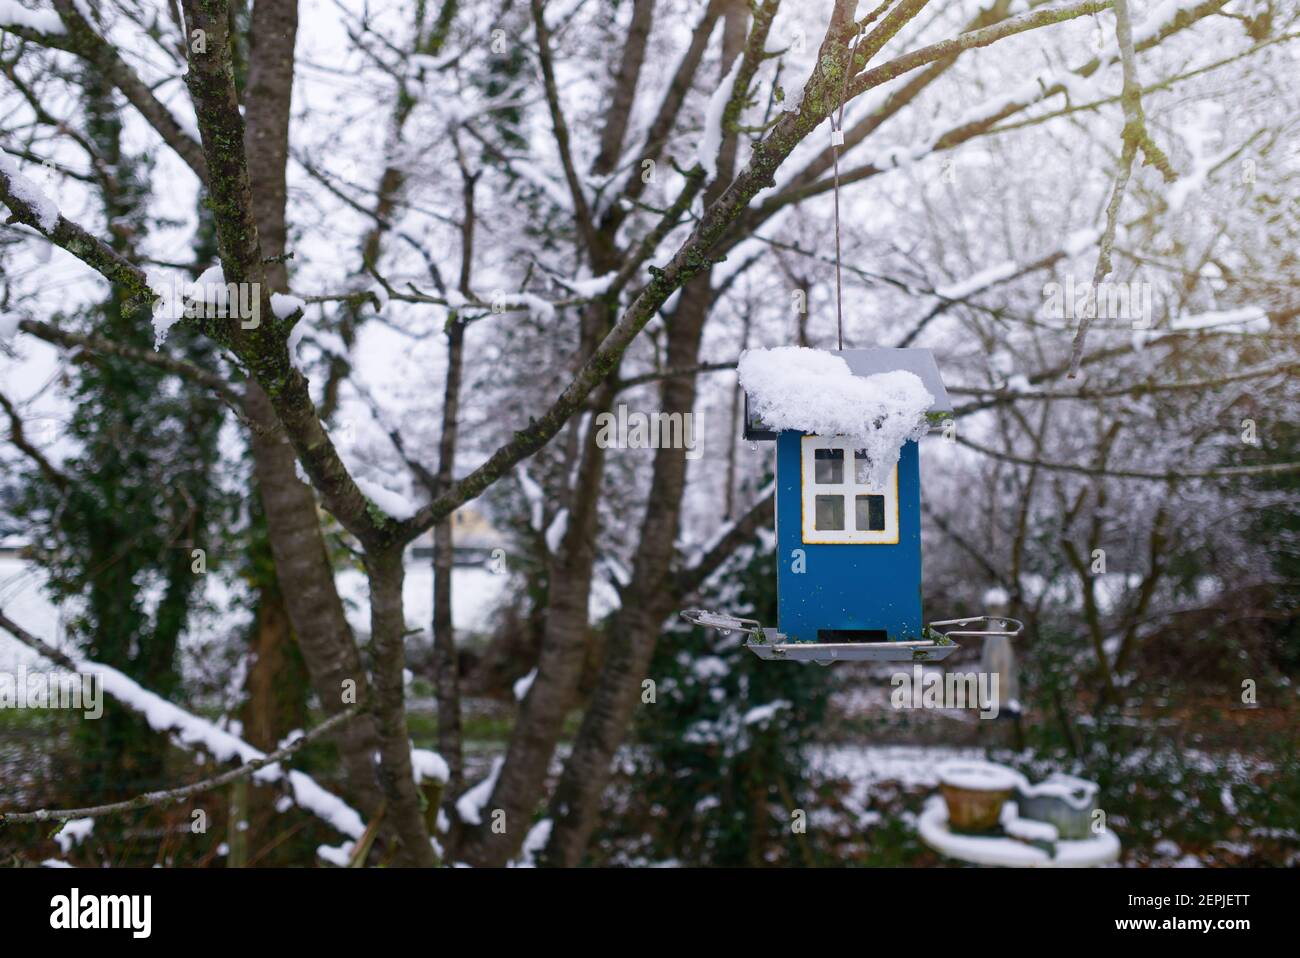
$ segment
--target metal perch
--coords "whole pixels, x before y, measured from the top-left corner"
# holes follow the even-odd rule
[[[736,631],[750,636],[745,646],[764,660],[808,661],[826,665],[839,661],[893,661],[922,662],[942,660],[960,647],[952,639],[958,637],[1016,636],[1024,627],[1018,620],[1003,617],[983,616],[932,622],[926,630],[935,637],[921,640],[823,643],[813,642],[787,642],[787,637],[774,629],[765,628],[756,620],[691,608],[680,613],[684,619],[698,625],[719,629],[725,633]],[[985,628],[967,628],[978,623]]]

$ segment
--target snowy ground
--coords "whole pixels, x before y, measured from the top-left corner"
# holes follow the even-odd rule
[[[895,745],[834,745],[817,747],[812,752],[811,766],[815,773],[829,777],[842,778],[852,783],[854,797],[864,805],[873,786],[883,782],[894,782],[905,788],[938,787],[937,767],[950,759],[976,760],[984,758],[984,750],[977,748],[958,748],[945,746]]]

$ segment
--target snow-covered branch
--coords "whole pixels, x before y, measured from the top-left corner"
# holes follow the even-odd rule
[[[102,688],[127,707],[143,716],[155,731],[172,733],[178,743],[185,748],[206,750],[218,761],[238,760],[246,765],[261,760],[265,766],[254,770],[256,780],[264,784],[285,779],[294,802],[349,837],[358,838],[365,829],[359,814],[303,772],[291,770],[286,773],[268,761],[268,755],[230,732],[159,697],[116,669],[95,661],[75,658],[60,651],[26,630],[0,612],[0,628],[50,661],[71,672],[97,675]]]
[[[357,709],[353,708],[336,714],[289,743],[259,758],[251,759],[238,767],[194,783],[169,789],[150,791],[126,800],[81,808],[65,809],[40,809],[28,812],[0,812],[0,825],[30,822],[65,821],[73,819],[102,817],[152,807],[164,807],[219,788],[250,776],[259,771],[291,757],[304,746],[328,734],[339,726],[355,717]]]

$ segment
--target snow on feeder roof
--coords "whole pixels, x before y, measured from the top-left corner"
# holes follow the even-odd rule
[[[881,348],[827,351],[801,347],[779,347],[745,351],[738,364],[739,379],[746,397],[745,438],[774,440],[779,432],[790,430],[817,435],[845,437],[866,453],[875,472],[883,477],[893,468],[903,443],[921,438],[928,430],[931,418],[952,412],[952,407],[930,350]]]

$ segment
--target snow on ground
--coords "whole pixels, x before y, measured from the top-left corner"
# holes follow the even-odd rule
[[[938,787],[938,769],[945,762],[955,760],[978,761],[983,759],[983,750],[978,748],[956,748],[947,746],[875,745],[832,745],[814,747],[811,752],[810,763],[813,771],[826,776],[844,778],[852,784],[852,798],[862,807],[868,806],[870,790],[880,782],[895,782],[905,788]]]

